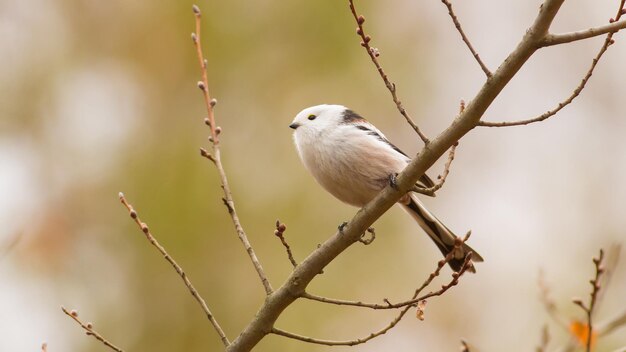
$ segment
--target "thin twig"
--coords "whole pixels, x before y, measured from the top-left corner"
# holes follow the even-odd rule
[[[468,254],[459,272],[452,272],[452,279],[438,290],[418,297],[422,290],[430,284],[434,278],[440,274],[440,271],[446,263],[454,258],[454,249],[444,259],[439,262],[436,270],[430,274],[428,278],[423,285],[416,290],[412,298],[401,302],[393,304],[386,299],[384,304],[376,303],[367,303],[360,301],[341,300],[314,295],[306,292],[302,294],[303,298],[329,304],[353,306],[368,308],[376,310],[395,309],[402,308],[415,305],[421,301],[435,296],[439,296],[443,294],[452,287],[458,284],[458,279],[470,268],[471,253]]]
[[[402,308],[398,315],[387,325],[381,329],[368,335],[368,336],[351,340],[329,340],[313,338],[289,332],[276,328],[272,328],[271,333],[298,340],[309,343],[333,346],[343,345],[352,346],[364,343],[374,338],[382,335],[397,325],[407,312],[413,307],[421,303],[425,304],[425,299],[431,297],[441,295],[453,286],[457,284],[460,277],[471,265],[471,252],[467,255],[460,271],[452,274],[453,278],[450,283],[443,285],[440,290],[429,293],[421,297],[416,298],[424,288],[426,288],[439,274],[441,270],[448,262],[454,258],[454,249],[443,259],[439,261],[436,270],[432,272],[420,287],[415,291],[411,300],[396,304],[391,304],[387,299],[385,305],[377,304],[370,304],[361,302],[337,300],[313,295],[303,292],[301,297],[326,303],[341,305],[347,305],[363,307],[375,309],[389,309]],[[469,233],[464,240],[458,239],[455,244],[455,248],[459,248],[469,236]],[[418,313],[418,318],[423,321],[423,306]]]
[[[210,322],[220,337],[221,340],[226,347],[230,345],[230,342],[219,324],[208,307],[205,301],[197,291],[186,274],[177,262],[172,258],[151,233],[147,224],[142,222],[134,208],[127,201],[122,193],[120,192],[119,197],[121,202],[127,209],[131,218],[132,218],[139,227],[147,239],[163,256],[172,266],[181,278],[189,290],[192,295],[202,308]]]
[[[101,335],[93,329],[93,325],[90,323],[84,323],[78,318],[78,314],[76,310],[68,311],[65,307],[61,306],[62,311],[68,316],[78,323],[86,332],[87,336],[92,336],[106,346],[113,350],[117,352],[123,352],[122,349],[114,345],[107,340]],[[47,344],[44,343],[42,346],[42,350],[45,352],[47,348]]]
[[[593,60],[590,67],[581,81],[569,97],[561,102],[554,108],[534,118],[516,121],[506,122],[497,122],[479,121],[477,126],[490,127],[506,127],[526,125],[543,121],[557,114],[558,112],[571,103],[578,97],[585,87],[592,75],[598,63],[604,54],[614,42],[613,37],[617,30],[609,31],[603,44]],[[623,9],[626,0],[620,0],[620,6],[614,21],[618,21],[624,13]],[[551,37],[548,34],[546,38]]]
[[[449,16],[450,16],[457,30],[461,36],[463,41],[466,45],[481,68],[485,74],[488,79],[492,76],[492,73],[484,63],[474,48],[466,35],[463,30],[459,20],[453,10],[452,4],[447,0],[441,0],[442,3],[447,7]]]
[[[285,248],[288,256],[288,258],[292,265],[294,269],[295,269],[298,265],[293,256],[291,249],[289,245],[284,237],[284,233],[286,230],[286,225],[278,220],[276,222],[276,230],[274,231],[274,235],[280,239],[282,244]]]
[[[371,36],[367,35],[364,30],[363,25],[365,21],[365,17],[357,14],[353,0],[349,0],[349,5],[354,18],[358,26],[356,31],[362,40],[360,44],[364,47],[367,53],[376,67],[379,74],[383,80],[387,88],[390,92],[394,103],[401,114],[422,140],[426,146],[430,141],[427,137],[414,122],[403,106],[397,95],[395,83],[391,82],[379,62],[377,58],[380,54],[379,50],[370,46]]]
[[[595,267],[595,276],[590,282],[592,289],[588,305],[586,305],[579,299],[574,299],[573,302],[586,312],[587,322],[586,326],[587,330],[586,341],[586,351],[590,352],[594,333],[593,328],[593,315],[597,297],[601,287],[599,282],[604,271],[603,264],[604,252],[601,248],[597,258],[593,258],[593,262]]]
[[[422,188],[415,185],[411,190],[417,193],[423,194],[425,195],[434,196],[437,191],[442,188],[449,174],[451,165],[453,160],[454,160],[456,148],[458,145],[457,141],[450,149],[447,162],[445,164],[443,173],[437,177],[438,181],[434,186],[427,188]]]
[[[236,212],[235,205],[224,168],[221,161],[221,157],[219,139],[221,128],[215,124],[214,109],[217,102],[210,94],[209,90],[207,68],[207,62],[204,58],[201,45],[201,12],[198,6],[194,5],[193,10],[195,17],[195,23],[196,31],[192,35],[192,39],[195,46],[199,63],[201,70],[202,80],[198,83],[198,87],[202,90],[208,116],[206,123],[210,129],[210,138],[212,149],[212,154],[201,148],[201,155],[209,159],[215,164],[221,179],[221,185],[224,195],[223,201],[230,215],[238,236],[250,258],[264,287],[266,294],[269,295],[274,291],[253,249]]]

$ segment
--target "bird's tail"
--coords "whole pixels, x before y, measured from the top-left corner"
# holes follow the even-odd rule
[[[458,237],[450,230],[431,213],[425,207],[418,199],[415,194],[410,194],[410,201],[406,204],[402,204],[403,208],[412,216],[440,250],[444,256],[453,251],[455,240]],[[482,262],[483,258],[474,250],[464,243],[454,257],[448,264],[455,271],[461,270],[465,257],[468,252],[472,252],[472,262]]]

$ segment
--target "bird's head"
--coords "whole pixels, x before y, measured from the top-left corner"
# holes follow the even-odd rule
[[[289,126],[297,132],[303,131],[310,132],[320,132],[330,128],[332,129],[345,122],[347,112],[352,112],[344,106],[340,105],[332,105],[324,104],[306,108],[297,114],[293,121]]]

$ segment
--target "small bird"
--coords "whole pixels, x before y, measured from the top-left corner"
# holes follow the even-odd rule
[[[298,113],[289,127],[294,130],[294,140],[299,155],[304,165],[322,187],[342,202],[361,208],[370,201],[408,165],[410,158],[392,143],[373,125],[358,114],[342,105],[328,105],[324,104],[307,108]],[[427,210],[414,193],[411,192],[400,200],[402,207],[412,216],[445,256],[454,249],[454,243],[457,236]],[[472,251],[472,262],[482,262],[483,258],[467,245],[463,244],[449,264],[454,271],[459,271],[468,252]],[[420,178],[416,185],[423,188],[435,186],[431,178],[424,174]]]

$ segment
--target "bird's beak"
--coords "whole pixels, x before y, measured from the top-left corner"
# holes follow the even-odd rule
[[[299,124],[294,122],[295,123],[291,123],[289,126],[289,128],[291,128],[295,130],[296,129],[300,126]]]

